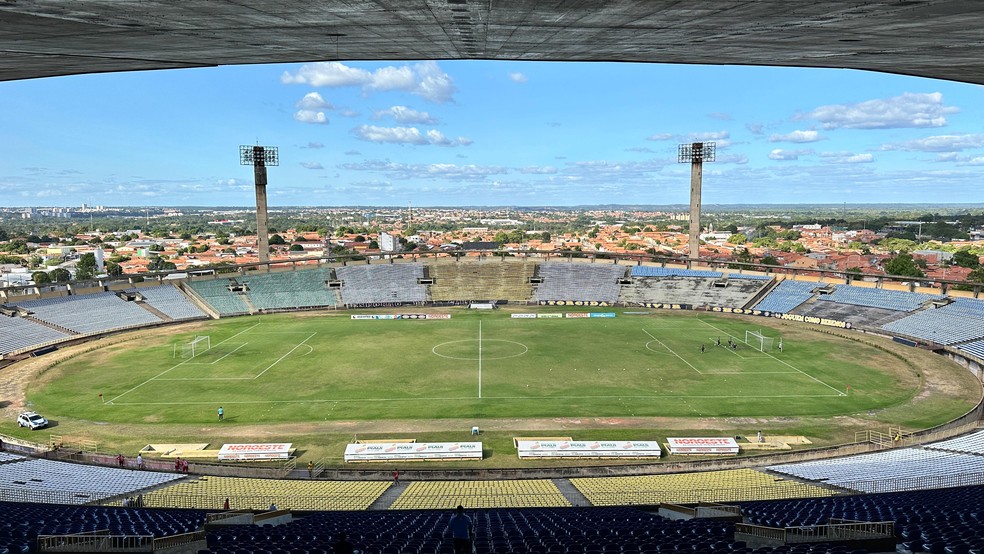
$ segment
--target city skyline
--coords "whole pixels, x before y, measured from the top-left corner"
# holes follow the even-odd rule
[[[443,61],[375,63],[340,62],[264,65],[78,76],[0,83],[1,136],[6,144],[0,188],[4,206],[250,206],[253,202],[252,169],[238,165],[239,144],[271,145],[280,148],[280,166],[269,169],[270,208],[289,206],[502,206],[685,205],[689,190],[689,164],[677,164],[677,144],[694,141],[716,141],[718,156],[704,168],[704,204],[976,204],[984,199],[978,191],[984,171],[982,86],[850,70],[611,63]]]

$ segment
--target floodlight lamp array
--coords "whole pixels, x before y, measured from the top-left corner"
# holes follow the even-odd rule
[[[240,161],[241,165],[267,166],[279,166],[279,159],[278,148],[271,146],[262,146],[240,145]]]
[[[683,144],[679,144],[678,157],[678,163],[694,163],[711,162],[715,161],[716,151],[716,143],[712,142],[693,142],[695,143]]]

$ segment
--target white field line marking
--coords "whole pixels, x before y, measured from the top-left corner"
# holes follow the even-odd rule
[[[846,396],[846,394],[834,387],[788,363],[766,352],[761,352],[768,357],[798,372],[812,380],[838,393],[839,396]],[[737,340],[737,338],[707,322],[703,320],[698,320],[705,324],[721,332],[733,337]]]
[[[642,329],[644,333],[645,333],[661,345],[668,351],[678,358],[690,367],[699,374],[703,373],[699,370],[688,361],[671,349],[656,337],[650,333],[646,329]]]
[[[109,400],[107,403],[112,403],[116,400],[157,378],[182,365],[189,361],[191,359],[180,362],[155,376],[148,379],[132,388]],[[220,345],[260,325],[260,322],[259,322],[239,332],[224,340],[219,342],[216,346]]]
[[[768,371],[760,372],[752,371],[742,372],[709,370],[703,374],[708,375],[754,375],[773,374],[794,375],[798,373],[795,371]]]
[[[308,346],[304,344],[318,333],[313,331],[309,336],[302,341],[296,345],[289,351],[275,361],[260,373],[253,377],[253,379],[257,379],[280,362],[287,357],[292,353],[298,348],[302,346]]]
[[[479,322],[478,343],[478,398],[481,399],[482,397],[482,321],[480,318]]]
[[[155,381],[204,381],[227,380],[252,380],[256,377],[181,377],[179,378],[156,378]]]
[[[659,355],[669,356],[673,355],[668,352],[665,351],[655,350],[649,346],[654,341],[650,341],[645,344],[645,346],[646,350]]]
[[[234,349],[221,357],[217,359],[212,362],[196,362],[190,363],[187,365],[213,365],[231,355],[240,349],[249,344],[250,343],[246,342],[242,343]]]
[[[683,400],[700,399],[745,399],[752,398],[765,399],[788,398],[826,398],[847,396],[842,394],[800,395],[746,395],[610,395],[558,396],[554,395],[544,396],[502,396],[484,397],[484,399],[505,400],[530,400],[539,401],[555,399],[569,400],[614,398],[623,399],[679,399]],[[413,402],[428,401],[474,401],[476,397],[468,396],[462,397],[422,397],[388,398],[340,399],[267,400],[223,401],[223,405],[314,403],[369,403],[376,402],[383,403],[403,401]],[[120,402],[115,405],[143,406],[148,405],[214,405],[215,401],[194,401],[192,402]]]

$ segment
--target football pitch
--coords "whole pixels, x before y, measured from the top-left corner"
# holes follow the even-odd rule
[[[736,416],[762,417],[823,416],[853,413],[907,403],[919,390],[903,360],[877,347],[764,318],[719,316],[692,312],[662,312],[632,316],[619,309],[615,318],[513,319],[507,311],[485,312],[451,309],[453,317],[445,320],[352,320],[348,314],[285,314],[234,318],[162,330],[158,337],[103,347],[57,364],[46,381],[28,392],[33,403],[51,413],[104,422],[193,423],[214,421],[220,404],[228,420],[253,423],[390,419],[662,416],[683,417]],[[783,341],[783,349],[762,352],[744,342],[748,330]],[[209,349],[199,346],[191,358],[184,347],[198,336],[208,336]],[[728,339],[739,344],[737,349],[727,348]]]

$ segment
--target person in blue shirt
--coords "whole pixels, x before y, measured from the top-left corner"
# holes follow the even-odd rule
[[[451,530],[455,554],[471,554],[472,524],[471,518],[466,514],[462,505],[458,505],[455,513],[451,518],[447,527]]]

